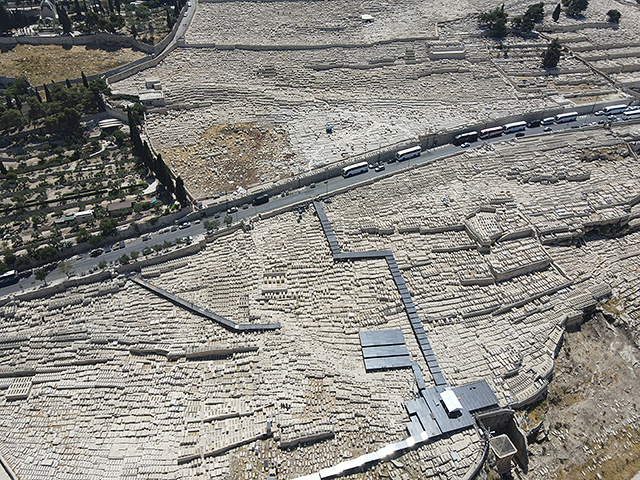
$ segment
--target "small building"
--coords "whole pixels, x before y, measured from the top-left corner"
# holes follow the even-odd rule
[[[101,130],[111,131],[112,132],[117,129],[122,128],[123,124],[120,120],[113,118],[103,120],[99,121],[98,125]]]
[[[156,87],[160,86],[160,79],[157,77],[148,77],[146,78],[145,79],[145,87],[148,89],[159,89]]]
[[[82,211],[75,213],[75,220],[81,221],[82,222],[86,222],[93,219],[94,217],[94,213],[93,209],[89,209],[89,210]]]
[[[144,91],[139,93],[139,98],[142,104],[148,106],[165,106],[165,99],[163,91],[150,90],[148,91]]]
[[[455,393],[453,390],[446,390],[440,394],[441,400],[442,400],[449,415],[449,416],[461,413],[462,411],[462,406]]]
[[[131,213],[134,202],[131,200],[125,200],[123,201],[110,203],[107,207],[107,212],[110,217],[122,216]]]

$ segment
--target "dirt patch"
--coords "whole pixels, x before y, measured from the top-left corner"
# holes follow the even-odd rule
[[[259,183],[276,181],[290,175],[281,173],[288,171],[287,167],[295,154],[291,154],[288,131],[260,125],[255,122],[229,125],[217,125],[208,129],[197,144],[185,147],[174,147],[162,152],[163,157],[177,174],[181,175],[188,190],[197,198],[206,198],[221,193],[231,192]]]
[[[9,49],[3,49],[0,55],[0,70],[5,75],[11,77],[24,77],[33,85],[39,85],[52,81],[61,81],[80,77],[83,70],[86,75],[98,74],[120,66],[145,56],[144,53],[128,48],[109,50],[78,46],[66,47],[55,45],[32,46],[28,45],[18,45]]]
[[[609,324],[600,313],[575,332],[566,334],[563,347],[556,361],[556,367],[547,400],[531,410],[523,419],[532,417],[530,422],[523,421],[522,426],[529,427],[542,417],[542,425],[535,442],[530,445],[531,460],[529,473],[522,478],[548,478],[557,480],[582,479],[629,479],[640,470],[640,430],[637,426],[638,413],[636,396],[640,373],[640,352],[625,331]]]

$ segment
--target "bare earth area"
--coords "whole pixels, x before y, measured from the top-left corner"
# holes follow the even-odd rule
[[[32,46],[28,45],[18,45],[9,49],[2,49],[0,56],[0,71],[3,75],[11,77],[24,77],[33,85],[38,85],[52,81],[59,81],[81,77],[81,70],[87,75],[98,74],[125,64],[145,56],[143,52],[136,51],[130,48],[120,48],[112,50],[99,49],[81,46],[66,47],[55,45]]]
[[[171,168],[181,176],[190,186],[191,193],[200,198],[218,192],[229,192],[264,181],[276,181],[289,175],[280,175],[281,170],[285,172],[290,159],[293,155],[290,150],[288,133],[281,128],[272,128],[252,123],[248,124],[220,125],[209,128],[195,146],[172,147],[160,153],[170,161]]]

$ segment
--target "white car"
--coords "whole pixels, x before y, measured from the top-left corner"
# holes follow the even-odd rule
[[[466,148],[470,147],[471,144],[469,142],[465,142],[461,144],[461,148]]]

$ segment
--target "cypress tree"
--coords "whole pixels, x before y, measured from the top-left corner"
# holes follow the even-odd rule
[[[86,76],[82,70],[81,73],[83,84],[84,87],[87,88],[89,87],[89,84]]]
[[[47,102],[51,102],[52,101],[50,92],[46,84],[44,84],[45,97]]]
[[[66,79],[66,85],[68,89],[71,89],[72,87],[71,83],[69,79]]]
[[[552,17],[555,22],[558,22],[561,11],[561,4],[559,3],[556,7],[553,13],[552,12]]]

